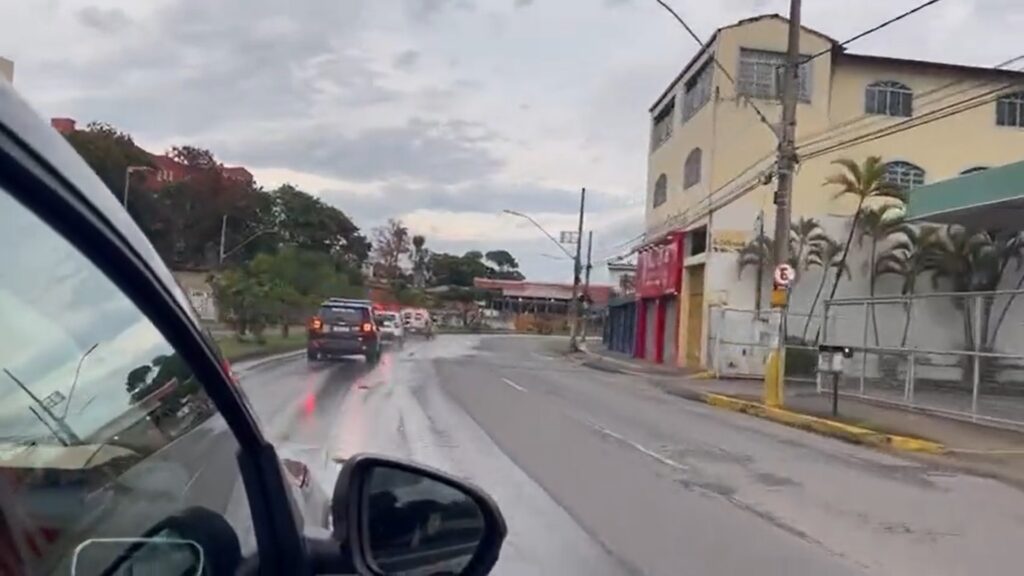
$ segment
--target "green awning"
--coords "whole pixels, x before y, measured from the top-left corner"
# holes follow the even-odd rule
[[[991,230],[1008,229],[1024,229],[1024,161],[989,169],[915,188],[910,191],[907,209],[907,220],[914,221],[961,224],[970,228],[979,228]]]

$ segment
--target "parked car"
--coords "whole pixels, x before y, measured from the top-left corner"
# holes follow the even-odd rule
[[[399,313],[385,311],[375,313],[375,318],[381,337],[383,344],[392,343],[403,346],[405,337],[405,331],[402,320]]]
[[[307,329],[307,359],[313,361],[351,355],[363,355],[368,362],[374,363],[379,360],[381,352],[381,335],[374,317],[372,303],[368,300],[362,300],[331,298],[322,303],[316,316],[310,319]]]
[[[380,574],[384,573],[481,575],[489,572],[497,560],[507,530],[495,503],[478,488],[444,473],[403,460],[364,454],[349,457],[335,480],[320,447],[316,456],[287,443],[271,443],[211,341],[207,340],[186,297],[146,237],[110,191],[60,135],[38,118],[10,87],[0,81],[0,245],[19,248],[0,252],[0,300],[9,304],[0,315],[0,334],[4,334],[1,400],[10,407],[27,403],[22,391],[36,389],[59,367],[76,373],[61,416],[41,401],[0,418],[0,457],[0,574]],[[182,404],[191,406],[185,420],[176,416]],[[332,304],[326,308],[357,309],[351,304]],[[330,500],[323,483],[334,486]],[[94,349],[100,362],[85,357]]]

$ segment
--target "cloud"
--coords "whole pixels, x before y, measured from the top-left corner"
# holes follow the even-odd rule
[[[265,138],[242,142],[226,142],[218,147],[224,154],[247,164],[268,168],[285,167],[355,181],[385,181],[391,179],[440,184],[449,184],[492,176],[502,165],[502,160],[487,149],[487,142],[492,138],[482,126],[458,120],[438,121],[413,118],[401,125],[368,129],[353,135],[340,134],[330,126],[300,126],[286,133],[268,134]]]
[[[133,22],[122,9],[116,7],[107,9],[94,6],[88,6],[78,11],[76,15],[80,23],[87,27],[103,33],[115,33],[128,26]]]
[[[524,8],[529,6],[534,3],[534,0],[514,0],[514,7],[518,9],[519,8]]]
[[[415,68],[421,55],[418,51],[409,49],[411,50],[405,50],[396,55],[393,61],[393,66],[397,69],[404,71],[410,71]]]

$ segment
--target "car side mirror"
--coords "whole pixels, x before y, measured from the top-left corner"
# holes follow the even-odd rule
[[[205,508],[193,507],[159,522],[138,538],[98,538],[86,540],[75,549],[71,569],[72,576],[125,576],[140,574],[186,576],[200,576],[206,574],[235,574],[242,563],[240,544],[234,530],[223,516]]]
[[[370,454],[359,454],[347,459],[336,482],[332,502],[332,515],[336,540],[346,544],[353,565],[358,573],[372,575],[399,574],[430,574],[483,575],[489,573],[497,560],[508,528],[495,502],[478,487],[438,470],[406,461]]]

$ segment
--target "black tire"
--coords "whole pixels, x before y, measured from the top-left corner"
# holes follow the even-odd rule
[[[319,353],[311,350],[307,349],[307,361],[315,361],[319,360]]]
[[[379,362],[381,355],[380,351],[378,350],[373,352],[369,352],[365,355],[365,359],[367,363],[371,364],[375,364]]]

